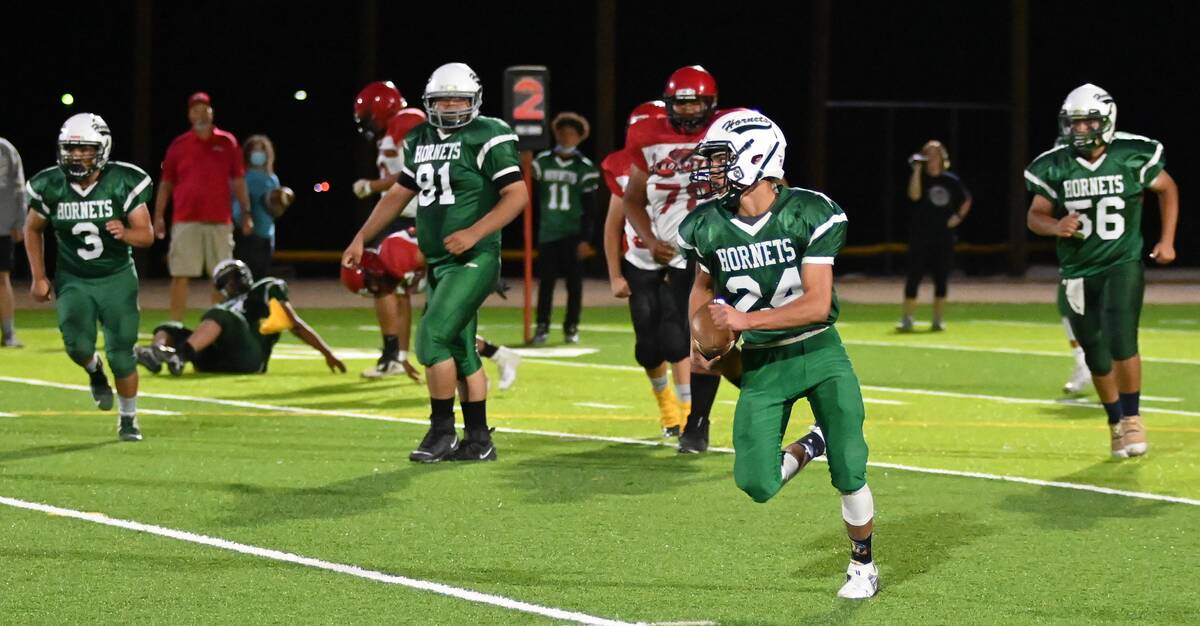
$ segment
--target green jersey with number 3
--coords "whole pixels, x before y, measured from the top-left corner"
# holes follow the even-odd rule
[[[40,171],[27,182],[26,188],[30,209],[49,221],[57,242],[57,271],[88,278],[108,276],[121,272],[132,265],[131,247],[126,243],[113,238],[104,225],[111,220],[119,220],[128,226],[128,214],[142,204],[148,204],[152,196],[151,179],[143,169],[129,163],[112,161],[103,169],[97,181],[85,190],[68,179],[57,165]]]
[[[404,162],[401,181],[417,192],[417,230],[418,244],[429,265],[435,265],[454,258],[445,248],[443,241],[446,236],[471,226],[493,209],[499,198],[499,188],[521,178],[516,135],[503,120],[480,115],[464,127],[451,131],[441,130],[426,122],[410,131],[403,143]],[[471,250],[500,253],[500,235],[498,231],[479,240]]]
[[[1053,217],[1060,218],[1073,211],[1079,215],[1079,229],[1074,237],[1057,239],[1057,254],[1063,279],[1093,276],[1121,263],[1140,261],[1143,247],[1141,227],[1144,192],[1165,166],[1162,144],[1146,137],[1118,132],[1101,157],[1090,163],[1068,146],[1057,147],[1038,156],[1023,173],[1029,191],[1047,198],[1054,206]]]
[[[839,206],[823,194],[805,189],[778,187],[778,196],[769,211],[750,223],[714,202],[703,203],[687,216],[680,226],[678,244],[699,262],[699,269],[711,274],[715,296],[741,311],[750,312],[783,306],[802,295],[801,268],[804,263],[832,265],[846,238],[847,218]],[[839,306],[835,290],[827,320],[796,328],[742,332],[743,342],[754,345],[774,342],[834,324],[838,318]]]
[[[537,155],[532,164],[533,176],[536,183],[539,202],[539,221],[538,242],[543,243],[555,241],[580,234],[583,219],[582,204],[583,194],[595,191],[598,187],[601,173],[590,160],[580,154],[565,160],[549,150]]]

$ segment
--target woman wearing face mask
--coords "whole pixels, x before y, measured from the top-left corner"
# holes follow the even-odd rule
[[[278,197],[272,202],[272,193],[282,187],[274,171],[275,153],[273,144],[267,136],[259,134],[250,137],[245,141],[244,148],[246,173],[245,178],[250,200],[253,231],[250,235],[236,234],[234,257],[246,263],[255,277],[263,277],[268,275],[275,242],[275,219],[282,215],[286,202],[280,202]],[[241,205],[235,197],[233,203],[233,218],[235,223],[239,223],[242,209]]]

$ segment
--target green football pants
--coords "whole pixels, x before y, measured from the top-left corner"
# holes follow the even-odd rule
[[[1065,312],[1077,340],[1084,350],[1089,370],[1095,375],[1103,376],[1111,372],[1113,360],[1127,360],[1138,353],[1138,328],[1144,293],[1144,269],[1140,260],[1118,265],[1094,276],[1060,280],[1059,295],[1060,310]]]
[[[499,274],[499,256],[494,252],[481,252],[473,256],[431,266],[427,272],[427,304],[414,342],[416,357],[421,364],[428,367],[450,359],[454,360],[459,378],[464,378],[478,371],[482,365],[475,345],[478,311],[489,294],[494,291]]]
[[[733,425],[735,456],[734,475],[737,486],[758,502],[766,502],[783,487],[781,468],[782,443],[794,403],[801,398],[807,399],[826,440],[828,464],[832,485],[841,492],[853,492],[865,486],[868,448],[863,435],[864,409],[859,382],[835,327],[796,343],[772,348],[742,350],[744,373]]]
[[[132,350],[136,342],[140,318],[138,299],[138,279],[135,269],[131,267],[109,276],[94,278],[80,277],[61,271],[56,274],[54,281],[57,317],[66,352],[76,361],[87,360],[96,352],[97,323],[102,327],[105,340],[105,351],[110,368],[115,378],[124,378],[136,372],[136,363]]]

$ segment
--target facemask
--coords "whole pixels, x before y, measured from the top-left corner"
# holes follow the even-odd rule
[[[257,167],[262,167],[266,165],[268,159],[266,151],[256,151],[258,150],[250,152],[250,164]]]

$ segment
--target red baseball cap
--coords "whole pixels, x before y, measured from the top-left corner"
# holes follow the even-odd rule
[[[194,103],[201,102],[212,105],[210,97],[206,92],[198,91],[191,95],[188,100],[188,105],[189,109]]]

